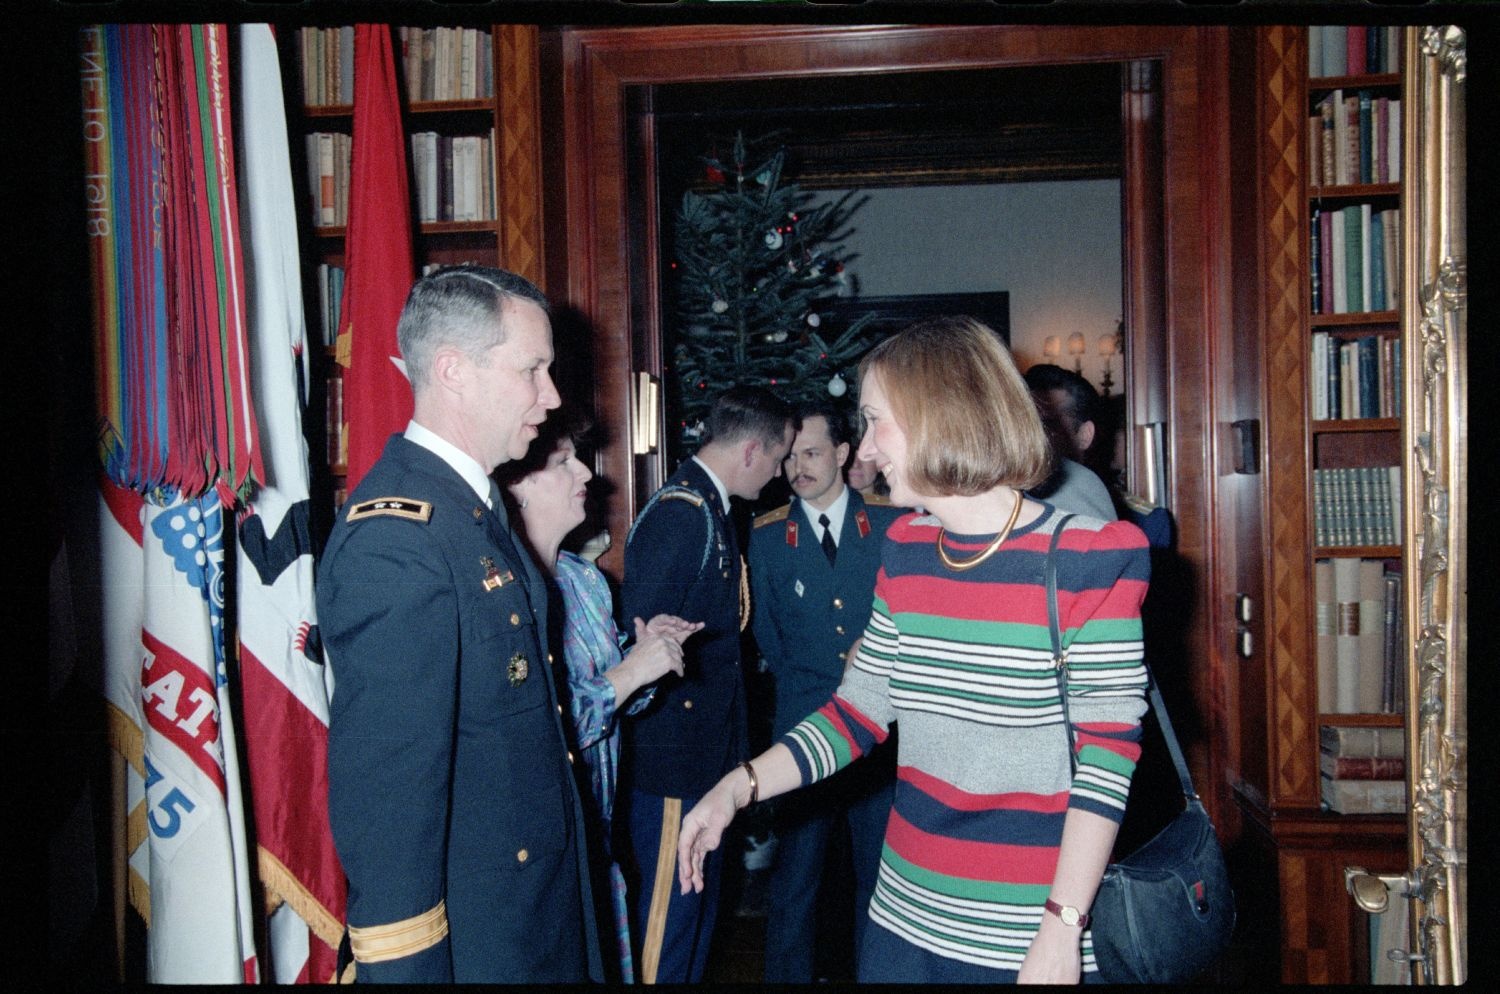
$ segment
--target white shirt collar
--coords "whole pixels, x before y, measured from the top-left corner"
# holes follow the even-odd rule
[[[828,528],[836,544],[840,537],[849,502],[849,487],[841,482],[840,494],[827,509],[819,511],[799,498],[799,504],[808,519],[810,525],[814,526],[816,538],[821,541],[821,530],[817,523],[818,516],[825,515],[830,519]]]
[[[412,419],[404,430],[404,438],[430,451],[460,475],[486,504],[490,504],[490,478],[478,462],[450,442]]]
[[[726,486],[707,464],[695,455],[691,459],[700,466],[707,475],[718,491],[723,509],[726,515],[730,513],[729,495]]]

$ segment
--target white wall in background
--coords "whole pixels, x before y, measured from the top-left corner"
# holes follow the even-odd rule
[[[1048,335],[1059,335],[1065,344],[1070,332],[1083,331],[1089,348],[1081,371],[1099,386],[1105,362],[1096,352],[1099,336],[1113,332],[1122,312],[1120,183],[1116,180],[1080,181],[870,189],[870,200],[856,213],[846,247],[860,256],[849,265],[862,294],[876,295],[1004,290],[1010,293],[1011,346],[1022,369],[1043,360],[1043,344]],[[1116,393],[1123,377],[1118,355],[1111,361]],[[1073,367],[1072,359],[1064,353],[1058,364]]]

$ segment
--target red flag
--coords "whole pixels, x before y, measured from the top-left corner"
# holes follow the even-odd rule
[[[348,433],[347,486],[350,493],[381,454],[389,434],[403,430],[413,411],[412,393],[400,361],[395,329],[414,275],[406,151],[388,26],[361,23],[355,26],[355,83],[349,217],[346,238],[346,277],[341,309],[343,320],[337,343],[339,362],[344,365],[343,402]]]

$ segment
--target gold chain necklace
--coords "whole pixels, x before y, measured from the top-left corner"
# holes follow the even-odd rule
[[[1003,528],[984,550],[968,560],[961,561],[953,559],[944,547],[945,530],[941,528],[937,540],[937,552],[942,563],[950,570],[960,572],[976,567],[994,554],[1011,532],[1019,516],[1023,500],[1021,493],[1017,490],[1013,508],[1008,520]]]

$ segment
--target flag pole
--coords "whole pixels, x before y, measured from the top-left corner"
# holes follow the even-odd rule
[[[113,912],[114,918],[116,983],[123,983],[125,979],[125,924],[128,863],[126,813],[126,759],[112,748],[109,752],[110,772],[110,814]]]

